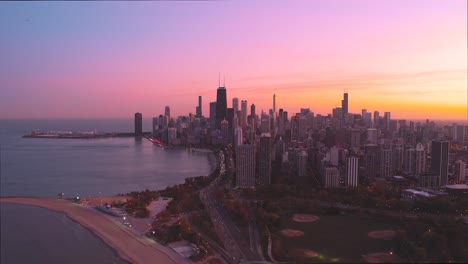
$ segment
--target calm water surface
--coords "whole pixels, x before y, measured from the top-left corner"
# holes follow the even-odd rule
[[[184,178],[210,174],[211,167],[210,160],[214,158],[212,154],[193,152],[189,152],[183,149],[170,149],[157,147],[144,138],[140,140],[133,138],[79,139],[51,139],[21,138],[33,129],[38,128],[42,131],[52,130],[91,131],[95,129],[105,132],[128,132],[132,130],[132,122],[127,120],[71,120],[0,120],[1,168],[0,196],[39,196],[56,197],[57,193],[64,192],[67,197],[80,196],[98,196],[109,195],[147,189],[162,189],[169,185],[184,182]]]
[[[102,196],[147,189],[158,190],[170,185],[184,182],[185,178],[209,174],[212,168],[210,163],[214,160],[214,155],[205,153],[189,152],[183,149],[164,149],[155,146],[146,139],[138,140],[134,138],[82,139],[41,139],[20,137],[34,129],[45,131],[92,131],[96,130],[104,132],[133,132],[133,120],[115,119],[113,120],[0,120],[0,196],[33,196],[56,197],[58,193],[64,192],[67,197],[82,196]],[[64,215],[37,207],[0,203],[1,225],[1,263],[126,263],[117,257],[113,250],[90,232]],[[149,132],[150,120],[144,120],[144,130]]]

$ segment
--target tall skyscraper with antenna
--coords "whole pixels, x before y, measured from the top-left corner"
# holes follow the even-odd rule
[[[221,121],[225,119],[226,118],[227,102],[227,97],[226,90],[225,86],[221,87],[220,85],[217,91],[216,111],[216,128],[219,129],[221,128]],[[220,84],[220,79],[219,81],[219,86]]]

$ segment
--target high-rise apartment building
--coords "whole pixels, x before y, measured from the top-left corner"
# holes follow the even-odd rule
[[[415,170],[416,174],[420,175],[426,173],[426,155],[427,157],[426,151],[423,144],[421,143],[417,143],[415,151],[416,151],[415,162]]]
[[[454,174],[456,180],[460,183],[465,183],[466,179],[466,164],[465,162],[461,160],[457,160],[455,163]]]
[[[383,147],[380,151],[380,177],[385,178],[391,177],[393,172],[392,169],[392,149]]]
[[[271,184],[271,137],[269,133],[263,133],[260,137],[260,144],[258,170],[258,183],[261,185],[267,185]]]
[[[348,157],[346,160],[346,171],[345,178],[346,186],[351,187],[357,187],[358,183],[358,173],[359,169],[358,164],[358,157]]]
[[[378,154],[378,148],[376,144],[366,144],[364,148],[364,157],[365,177],[369,180],[374,180],[377,174]]]
[[[241,116],[240,121],[242,129],[243,128],[247,126],[247,102],[246,100],[242,100],[241,103]]]
[[[254,145],[248,145],[242,144],[237,146],[236,155],[236,185],[240,187],[255,187],[255,172],[256,167],[255,160],[255,150]]]
[[[329,188],[336,188],[340,186],[339,179],[340,174],[338,168],[334,167],[326,167],[323,169],[322,176],[322,183],[324,187]]]
[[[449,142],[441,140],[432,140],[431,161],[431,171],[433,175],[440,175],[440,185],[443,186],[448,184],[448,172],[449,150]]]
[[[135,135],[137,136],[141,136],[143,134],[142,123],[142,114],[138,112],[136,112],[134,118],[134,127]]]
[[[308,165],[307,167],[308,158],[308,154],[303,149],[297,156],[297,171],[298,177],[303,177],[307,176],[307,171]]]

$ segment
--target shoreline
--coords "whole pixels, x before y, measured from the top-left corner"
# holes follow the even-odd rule
[[[20,204],[40,207],[45,209],[62,213],[71,219],[90,231],[99,238],[114,251],[118,257],[130,263],[148,263],[157,258],[158,263],[186,263],[187,261],[181,258],[178,254],[148,238],[134,234],[124,226],[120,226],[108,216],[106,216],[99,212],[90,208],[86,208],[64,199],[59,199],[39,197],[0,197],[0,203],[7,203]]]

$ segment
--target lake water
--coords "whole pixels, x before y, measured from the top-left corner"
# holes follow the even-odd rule
[[[104,196],[147,189],[154,190],[162,189],[166,186],[184,182],[185,178],[210,174],[215,157],[211,153],[190,152],[183,149],[171,149],[155,147],[149,140],[130,138],[82,139],[51,139],[21,138],[35,129],[46,131],[92,131],[96,130],[104,132],[133,132],[133,120],[114,119],[112,120],[0,120],[0,196],[33,196],[56,197],[58,193],[64,192],[66,197]],[[117,257],[113,250],[90,232],[62,214],[35,207],[0,203],[1,225],[1,263],[126,263]],[[144,120],[144,130],[149,131],[150,120]]]

